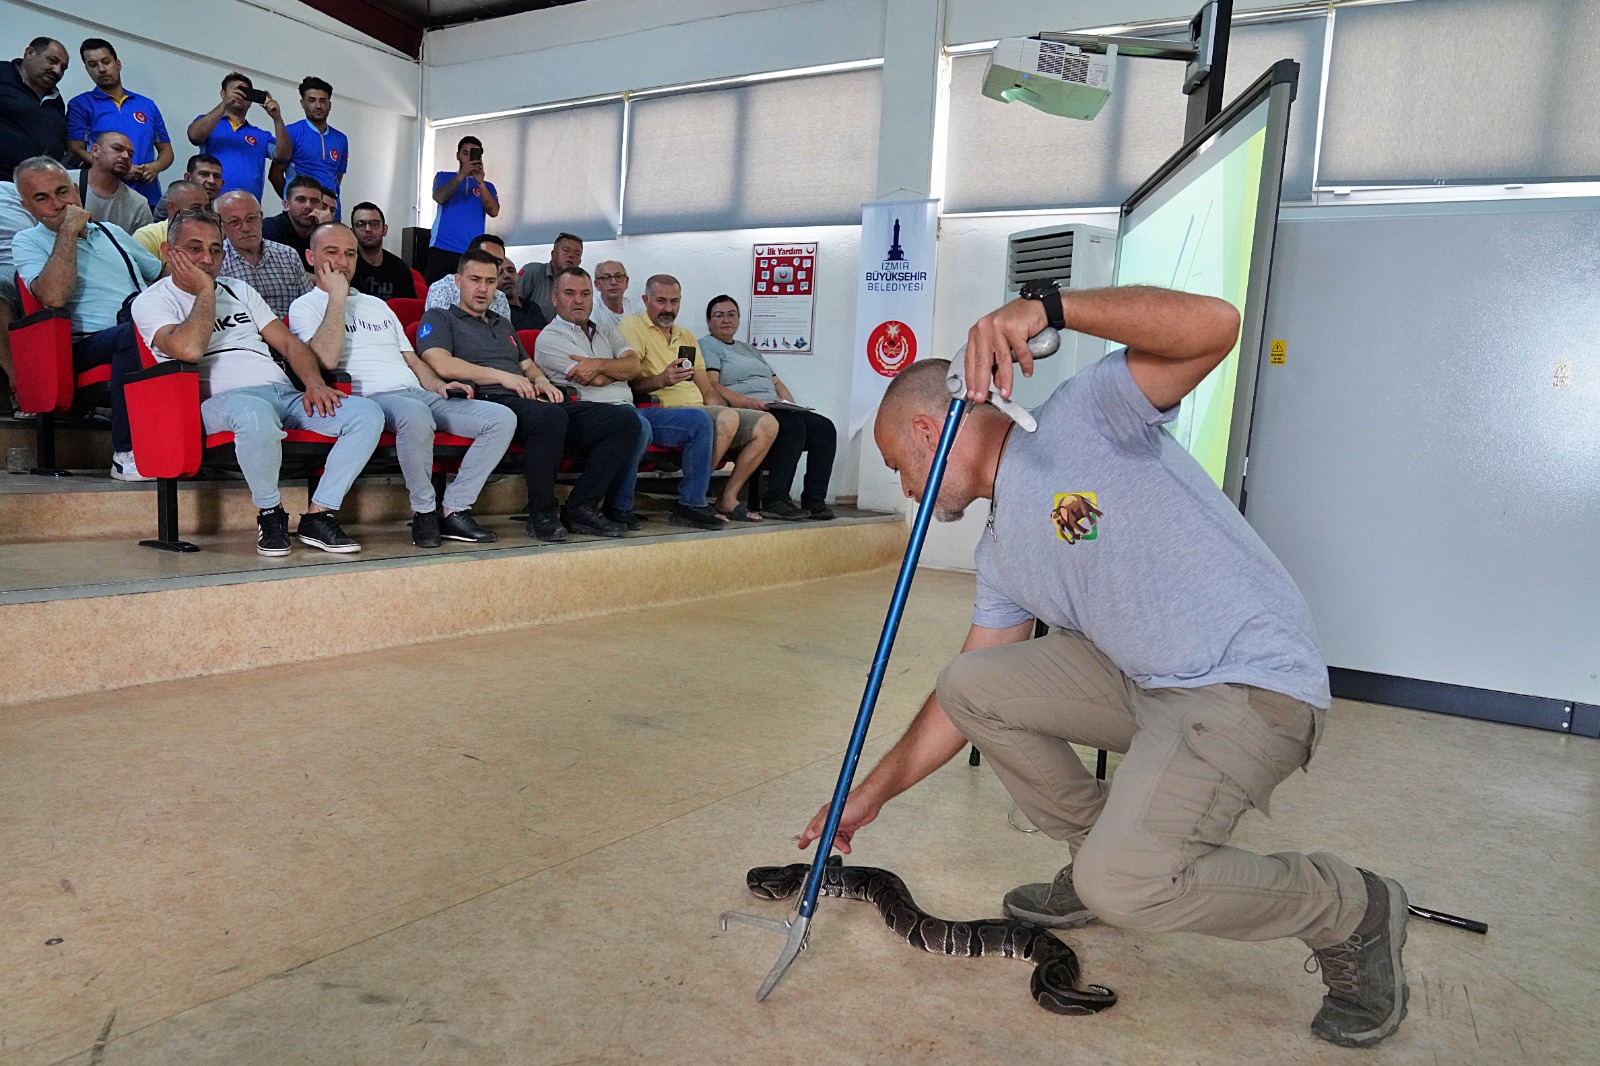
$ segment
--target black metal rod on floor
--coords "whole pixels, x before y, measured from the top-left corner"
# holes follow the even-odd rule
[[[1408,906],[1408,913],[1411,915],[1479,934],[1486,934],[1488,930],[1487,923],[1454,915],[1413,904]]]

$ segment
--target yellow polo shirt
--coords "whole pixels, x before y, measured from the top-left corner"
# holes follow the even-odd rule
[[[623,317],[617,328],[624,339],[640,358],[642,375],[649,376],[661,373],[672,362],[680,358],[678,348],[692,347],[695,370],[704,371],[705,367],[695,336],[681,326],[673,325],[670,341],[643,313]],[[704,406],[704,398],[692,378],[657,390],[653,394],[666,407]]]
[[[169,219],[163,219],[138,229],[131,235],[135,241],[148,250],[151,254],[164,263],[165,259],[161,251],[161,245],[167,239]]]

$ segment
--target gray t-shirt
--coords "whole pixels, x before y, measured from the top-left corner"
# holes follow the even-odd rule
[[[581,385],[568,378],[566,373],[579,358],[614,359],[630,348],[613,326],[591,324],[592,333],[558,316],[541,330],[535,343],[534,362],[555,385],[576,389],[580,398],[587,401],[632,405],[633,397],[630,385],[624,381],[614,381],[602,386]]]
[[[419,354],[433,348],[442,348],[455,357],[482,366],[523,377],[520,362],[529,357],[522,348],[509,322],[490,309],[483,320],[469,314],[458,306],[427,310],[418,325],[415,349]]]
[[[113,224],[130,234],[153,221],[150,205],[146,198],[119,181],[115,195],[103,198],[85,181],[83,191],[83,206],[95,220]]]
[[[706,370],[718,372],[722,386],[734,392],[765,402],[774,403],[780,399],[773,380],[774,372],[763,356],[747,343],[738,340],[727,345],[709,334],[698,339]]]
[[[1133,379],[1120,349],[1068,380],[1037,410],[1038,432],[1012,431],[997,473],[990,525],[976,548],[978,587],[972,622],[985,628],[1005,628],[1036,618],[1051,626],[1081,632],[1142,688],[1190,688],[1229,682],[1274,690],[1322,708],[1330,704],[1328,675],[1307,606],[1289,575],[1203,468],[1163,427],[1178,411],[1157,411]]]

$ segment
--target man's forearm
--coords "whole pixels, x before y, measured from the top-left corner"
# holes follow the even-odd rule
[[[63,232],[56,235],[51,254],[38,276],[29,284],[29,288],[40,302],[48,307],[59,308],[65,307],[75,291],[77,280],[76,251],[76,237],[69,237]]]
[[[92,159],[87,148],[87,141],[69,140],[67,143],[69,154],[86,165],[92,164]]]
[[[954,757],[966,746],[967,740],[950,721],[938,700],[937,693],[931,693],[906,731],[853,792],[879,806],[910,788]]]
[[[202,359],[215,324],[215,289],[203,291],[197,295],[189,313],[183,321],[175,325],[162,337],[159,331],[155,340],[163,355],[183,362],[196,363]]]
[[[337,367],[341,358],[345,341],[344,314],[345,297],[330,294],[323,319],[309,342],[310,348],[323,367],[330,370]]]
[[[155,160],[150,164],[153,175],[158,175],[168,169],[174,161],[175,157],[170,142],[160,142],[157,146],[157,154]]]
[[[192,145],[202,147],[213,131],[223,115],[225,105],[220,103],[210,111],[192,121],[187,128],[186,135]]]
[[[1225,350],[1231,347],[1237,335],[1237,314],[1229,303],[1215,298],[1148,286],[1127,286],[1061,293],[1067,328],[1122,344],[1131,349],[1162,358],[1187,359],[1197,356],[1197,346],[1203,350],[1218,344]]]
[[[463,179],[462,175],[458,173],[444,184],[439,186],[432,191],[432,198],[438,204],[444,204],[454,193]]]
[[[472,363],[454,356],[441,349],[433,349],[424,354],[422,358],[429,368],[443,380],[458,380],[470,382],[474,384],[504,385],[504,372]]]

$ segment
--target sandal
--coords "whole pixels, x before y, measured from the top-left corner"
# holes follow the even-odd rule
[[[744,503],[738,503],[734,508],[725,511],[717,508],[717,513],[726,520],[738,522],[753,523],[763,521],[763,517],[758,512],[751,512]]]

